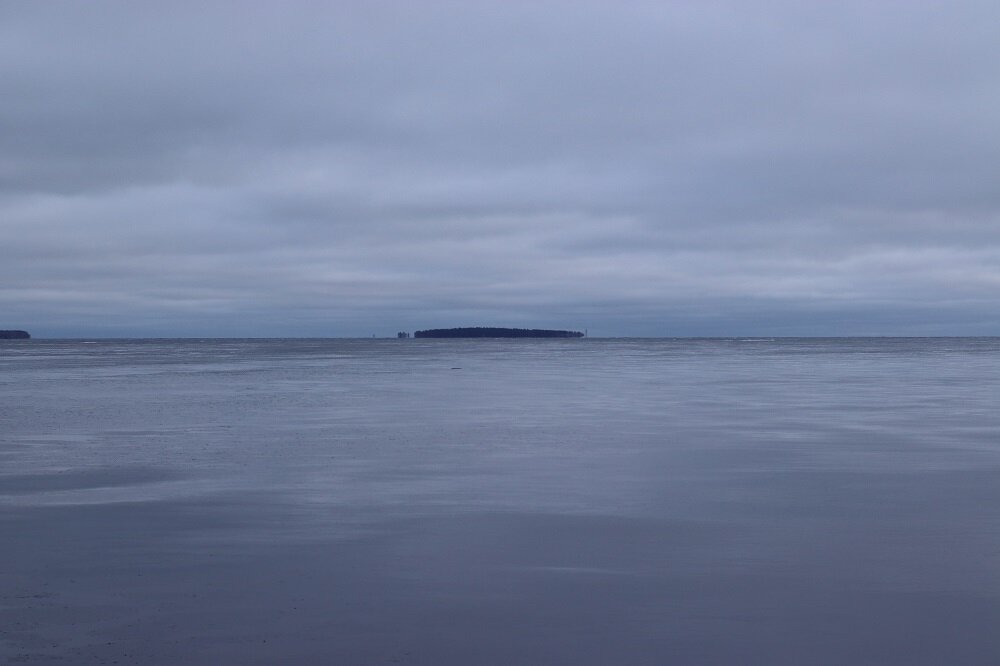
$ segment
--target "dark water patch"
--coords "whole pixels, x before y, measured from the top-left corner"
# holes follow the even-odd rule
[[[186,477],[177,471],[152,468],[134,467],[104,467],[104,468],[85,470],[60,470],[47,473],[11,475],[0,475],[0,494],[19,494],[68,490],[77,490],[131,486],[177,480]]]

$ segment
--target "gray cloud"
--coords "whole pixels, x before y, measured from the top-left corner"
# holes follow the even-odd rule
[[[857,334],[985,334],[999,331],[1000,194],[995,185],[1000,153],[1000,63],[994,47],[1000,12],[991,2],[947,3],[638,2],[98,3],[7,3],[0,5],[0,275],[0,324],[52,335],[363,335],[439,325],[519,325],[577,327],[608,335]]]

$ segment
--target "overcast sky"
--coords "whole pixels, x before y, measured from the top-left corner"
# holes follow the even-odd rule
[[[26,328],[39,337],[116,336],[364,336],[433,327],[479,325],[588,329],[592,335],[1000,335],[1000,3],[962,0],[559,2],[377,2],[37,2],[0,0],[0,328]]]

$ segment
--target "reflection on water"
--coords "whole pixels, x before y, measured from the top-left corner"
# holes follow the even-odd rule
[[[46,578],[86,580],[92,595],[112,593],[120,608],[142,607],[152,628],[162,612],[197,619],[176,620],[188,646],[167,649],[164,636],[125,623],[126,611],[99,620],[148,663],[245,658],[247,635],[270,635],[262,660],[297,657],[299,662],[408,663],[992,663],[1000,654],[992,629],[1000,617],[1000,455],[995,397],[1000,394],[1000,339],[972,339],[484,340],[249,340],[37,341],[0,344],[0,502],[16,538],[1,563],[29,588],[42,580],[33,565],[46,542]],[[35,655],[103,657],[97,642],[63,636],[65,645]],[[58,546],[61,532],[92,556],[86,566]],[[136,562],[146,562],[144,582],[119,580]],[[196,604],[176,592],[196,582],[202,596]],[[280,615],[294,601],[309,617]],[[32,654],[22,641],[11,654]]]

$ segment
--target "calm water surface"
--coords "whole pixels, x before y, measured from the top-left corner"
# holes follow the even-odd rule
[[[0,530],[0,659],[81,663],[735,664],[995,664],[1000,657],[1000,338],[945,339],[481,340],[160,340],[0,341]]]

